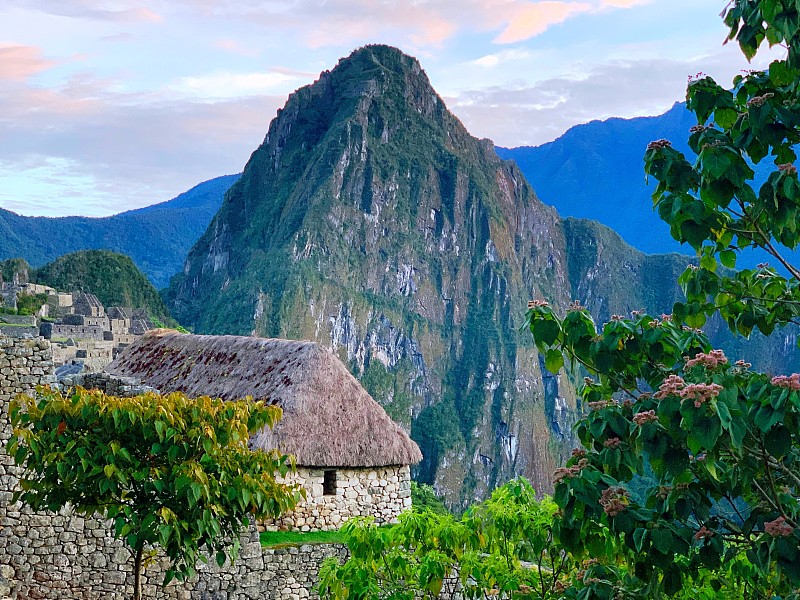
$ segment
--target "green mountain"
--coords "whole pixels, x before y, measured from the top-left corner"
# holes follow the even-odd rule
[[[146,309],[150,316],[169,326],[178,325],[170,314],[158,292],[143,273],[137,267],[129,257],[105,250],[86,250],[65,255],[38,269],[29,270],[29,281],[66,291],[84,291],[94,294],[106,308],[113,306],[123,306]]]
[[[239,175],[226,175],[200,184],[169,201],[105,218],[71,217],[54,218],[22,216],[0,208],[0,259],[21,257],[35,267],[52,261],[64,254],[85,249],[105,249],[127,254],[157,287],[166,287],[170,277],[181,269],[189,249],[201,235],[218,209],[228,188],[238,179]]]
[[[499,160],[490,141],[474,139],[446,108],[415,59],[387,46],[366,46],[289,97],[208,228],[190,252],[183,271],[173,279],[164,297],[176,318],[198,332],[248,334],[317,340],[339,354],[394,418],[410,427],[426,458],[415,470],[415,478],[433,484],[451,507],[462,507],[518,473],[527,476],[538,490],[551,490],[551,474],[574,445],[570,427],[576,415],[574,385],[564,373],[554,377],[545,371],[527,332],[520,332],[528,300],[543,297],[563,312],[573,296],[590,306],[597,318],[641,308],[667,313],[678,293],[672,282],[685,265],[685,256],[644,257],[602,224],[578,220],[563,221],[553,208],[539,201],[514,162]]]

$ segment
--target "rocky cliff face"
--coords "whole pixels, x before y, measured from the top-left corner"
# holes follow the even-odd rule
[[[564,308],[570,298],[564,227],[555,210],[540,203],[514,164],[497,159],[490,141],[474,139],[445,107],[416,60],[390,47],[363,47],[290,97],[206,232],[188,256],[183,274],[174,281],[168,296],[176,318],[198,331],[316,339],[336,351],[394,418],[410,427],[426,458],[415,473],[418,479],[433,482],[452,506],[463,506],[514,474],[527,475],[538,489],[549,490],[551,473],[569,449],[570,415],[574,414],[574,389],[565,378],[544,373],[528,334],[519,332],[529,298],[540,297]]]
[[[432,483],[452,507],[463,507],[514,475],[526,475],[540,491],[550,490],[552,473],[572,447],[571,426],[576,417],[574,386],[567,376],[546,373],[527,332],[520,332],[528,299],[543,298],[563,312],[572,297],[586,305],[599,323],[640,308],[657,315],[669,311],[680,293],[675,283],[688,258],[680,255],[647,256],[625,244],[617,234],[597,222],[560,218],[553,208],[540,203],[514,163],[499,160],[490,141],[474,139],[445,107],[416,60],[388,46],[366,46],[289,97],[208,229],[189,254],[183,273],[174,279],[167,296],[175,317],[198,332],[246,334],[316,340],[336,351],[395,420],[410,428],[425,457],[413,473],[416,479]],[[738,354],[770,368],[797,362],[793,331],[769,343],[763,337],[747,347],[725,335],[717,324],[714,334],[732,355]]]

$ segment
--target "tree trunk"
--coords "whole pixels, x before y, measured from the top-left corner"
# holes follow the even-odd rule
[[[134,567],[134,593],[133,600],[142,600],[141,579],[142,572],[143,552],[144,548],[143,547],[136,548],[135,552]]]

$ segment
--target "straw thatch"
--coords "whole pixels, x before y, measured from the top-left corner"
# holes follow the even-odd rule
[[[363,467],[415,464],[422,458],[419,448],[364,389],[335,355],[313,342],[231,336],[211,336],[182,334],[166,330],[157,330],[147,334],[124,350],[105,370],[113,375],[136,378],[164,393],[179,391],[191,396],[211,396],[231,400],[251,396],[255,399],[264,399],[283,408],[283,417],[274,430],[265,429],[253,437],[250,444],[261,449],[279,448],[282,452],[294,455],[299,465],[323,467]]]

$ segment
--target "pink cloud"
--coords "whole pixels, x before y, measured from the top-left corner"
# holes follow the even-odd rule
[[[212,44],[215,48],[243,56],[250,57],[258,56],[259,53],[243,46],[238,42],[229,38],[220,38],[213,41]]]
[[[48,69],[58,63],[43,58],[41,47],[4,44],[0,46],[0,80],[24,80],[31,76]]]
[[[522,41],[538,35],[547,30],[550,26],[561,23],[578,13],[592,11],[592,5],[585,3],[564,2],[556,1],[544,1],[533,4],[521,5],[510,19],[504,30],[495,38],[494,42],[505,44]]]

